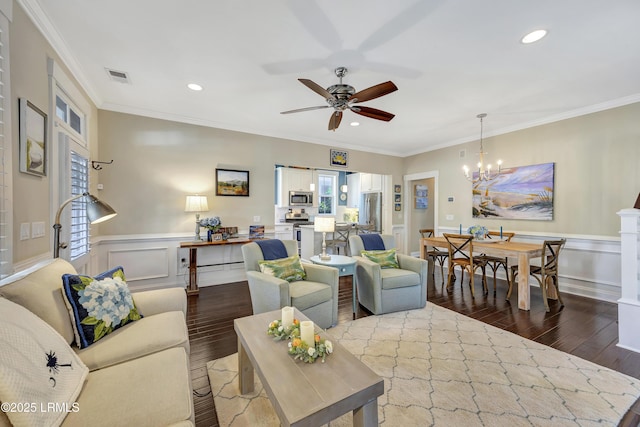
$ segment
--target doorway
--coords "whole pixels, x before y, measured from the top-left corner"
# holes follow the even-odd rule
[[[438,171],[431,171],[404,176],[405,217],[404,218],[406,239],[405,240],[405,253],[410,254],[419,253],[420,236],[419,230],[423,228],[433,228],[436,235],[438,231]]]

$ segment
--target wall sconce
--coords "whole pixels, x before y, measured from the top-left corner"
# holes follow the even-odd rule
[[[205,212],[209,211],[208,204],[206,196],[194,195],[190,195],[186,197],[185,212],[196,212],[196,224],[194,241],[200,241],[200,212]]]
[[[60,236],[61,228],[60,219],[63,209],[70,203],[75,200],[86,196],[87,198],[86,214],[90,224],[96,224],[107,220],[117,215],[114,209],[107,204],[99,200],[87,192],[71,197],[61,204],[58,210],[55,218],[55,222],[53,226],[54,230],[54,239],[53,258],[59,258],[59,249],[68,247],[66,243],[60,243]]]

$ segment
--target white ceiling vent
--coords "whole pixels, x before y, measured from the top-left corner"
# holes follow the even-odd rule
[[[122,83],[129,84],[131,83],[128,75],[126,72],[105,68],[111,80]]]

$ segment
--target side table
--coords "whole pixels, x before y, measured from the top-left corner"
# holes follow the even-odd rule
[[[352,257],[340,255],[331,255],[331,260],[321,260],[318,255],[310,256],[310,261],[315,264],[337,268],[339,273],[339,277],[352,275],[352,306],[353,318],[355,321],[357,308],[356,287],[356,271],[357,261]]]

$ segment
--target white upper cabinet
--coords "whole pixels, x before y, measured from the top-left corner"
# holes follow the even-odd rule
[[[363,174],[355,173],[347,175],[347,184],[348,188],[347,197],[347,206],[350,208],[359,208],[361,190],[360,192],[360,176]]]
[[[313,181],[313,171],[309,169],[302,169],[282,167],[277,169],[277,191],[278,189],[277,204],[278,207],[287,207],[289,204],[289,191],[303,191],[308,192]]]
[[[382,175],[377,174],[361,173],[360,176],[360,186],[361,192],[378,192],[382,191]]]

